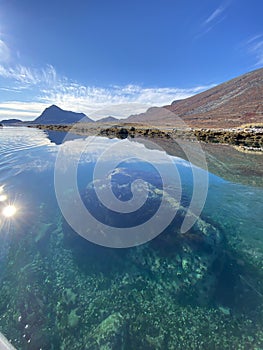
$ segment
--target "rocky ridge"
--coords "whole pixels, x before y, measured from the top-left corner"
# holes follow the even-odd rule
[[[157,123],[162,125],[167,124],[174,125],[175,117],[180,118],[190,127],[223,128],[236,127],[246,123],[255,123],[262,122],[263,114],[263,105],[262,101],[263,89],[263,68],[262,68],[243,75],[219,85],[213,88],[183,100],[175,101],[170,105],[162,107],[172,113],[170,115],[162,112],[159,108],[150,108],[146,113],[130,116],[127,120],[131,122]]]

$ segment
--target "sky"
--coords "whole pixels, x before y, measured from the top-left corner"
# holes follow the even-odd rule
[[[263,0],[228,0],[224,1],[210,0],[70,0],[0,0],[0,120],[14,118],[25,120],[31,120],[39,116],[46,107],[55,104],[64,109],[85,113],[94,120],[111,115],[120,118],[142,112],[151,106],[161,106],[169,104],[173,101],[191,96],[235,77],[263,66]]]

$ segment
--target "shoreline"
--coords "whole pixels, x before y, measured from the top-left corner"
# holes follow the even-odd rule
[[[165,127],[161,128],[136,124],[122,125],[111,124],[103,125],[90,125],[89,127],[77,124],[73,126],[44,125],[30,126],[36,127],[42,130],[53,131],[69,132],[76,135],[83,136],[99,136],[111,138],[118,138],[123,139],[127,138],[141,142],[148,148],[150,147],[147,139],[153,141],[153,147],[156,142],[156,148],[161,147],[167,154],[187,160],[189,160],[181,147],[185,144],[187,148],[191,144],[194,146],[196,142],[199,142],[206,156],[208,171],[228,181],[234,182],[250,186],[263,187],[263,153],[260,149],[259,151],[245,150],[240,146],[232,144],[198,141],[192,129],[182,130],[175,130],[169,127]],[[181,139],[179,143],[175,140]]]
[[[200,141],[207,144],[217,144],[233,146],[237,151],[254,154],[262,154],[263,150],[263,127],[246,127],[212,129],[210,128],[194,128],[180,129],[175,127],[147,125],[134,123],[112,124],[96,124],[98,125],[83,123],[71,125],[45,125],[41,124],[33,125],[28,125],[28,127],[39,128],[37,129],[64,132],[69,132],[80,135],[89,136],[104,136],[112,138],[116,137],[123,139],[129,137],[133,138],[138,137],[173,139],[179,138],[194,141]]]

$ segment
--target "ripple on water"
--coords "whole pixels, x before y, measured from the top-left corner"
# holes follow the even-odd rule
[[[17,175],[32,166],[35,167],[40,166],[41,158],[38,152],[40,149],[52,146],[52,144],[43,131],[36,129],[32,130],[25,127],[5,127],[0,130],[1,143],[0,141],[0,185],[12,177]]]

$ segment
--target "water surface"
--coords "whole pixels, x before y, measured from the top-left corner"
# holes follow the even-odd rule
[[[121,149],[129,145],[132,151],[135,141],[100,138],[94,140],[91,147],[85,148],[80,157],[77,171],[78,189],[84,204],[99,221],[120,229],[141,224],[156,213],[163,196],[168,207],[179,205],[178,215],[158,237],[142,245],[124,249],[109,248],[93,244],[76,233],[62,215],[54,188],[54,169],[59,150],[63,145],[62,133],[49,135],[41,130],[22,128],[2,128],[0,132],[0,184],[1,188],[0,247],[0,330],[17,349],[214,349],[259,349],[263,347],[263,315],[262,311],[263,291],[262,279],[263,263],[263,189],[227,181],[210,173],[208,193],[202,214],[190,231],[183,234],[179,230],[187,212],[193,191],[193,175],[189,163],[179,158],[171,158],[180,176],[182,187],[181,201],[177,203],[162,191],[163,181],[155,166],[157,162],[163,171],[169,171],[166,163],[160,163],[160,153],[140,145],[142,153],[150,152],[156,163],[146,164],[135,157],[131,160],[121,159],[111,176],[113,192],[118,199],[127,202],[132,198],[131,185],[135,180],[142,179],[148,183],[148,200],[141,209],[132,214],[118,214],[101,204],[94,190],[93,171],[99,156],[110,146],[115,145]],[[87,140],[72,135],[67,142],[68,160],[77,156]],[[12,205],[17,209],[13,216],[7,218],[5,208]],[[74,196],[68,186],[64,192],[65,200],[70,201]],[[116,154],[112,153],[105,162],[105,166],[116,161]],[[172,182],[175,173],[169,173],[167,177]],[[205,173],[201,169],[198,173],[201,179]],[[85,221],[87,231],[92,225]],[[92,227],[92,234],[100,234]]]

